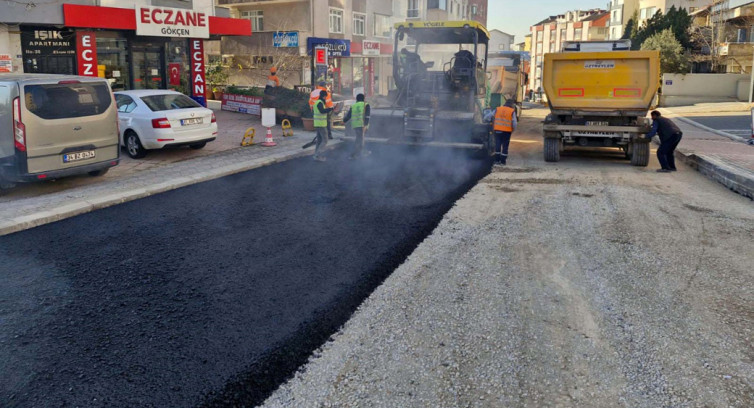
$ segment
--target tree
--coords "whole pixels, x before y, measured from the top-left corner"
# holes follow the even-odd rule
[[[665,30],[670,29],[678,42],[680,42],[683,49],[688,49],[692,46],[692,42],[689,33],[690,28],[693,20],[685,9],[677,9],[673,5],[665,15],[660,11],[646,21],[645,25],[634,29],[631,36],[632,44],[632,48],[638,50],[647,39]]]
[[[689,73],[689,60],[680,42],[675,37],[671,29],[667,29],[646,39],[642,45],[641,50],[660,50],[661,73]]]
[[[634,31],[636,23],[634,19],[632,18],[627,21],[625,28],[624,33],[621,39],[631,39],[634,34]]]

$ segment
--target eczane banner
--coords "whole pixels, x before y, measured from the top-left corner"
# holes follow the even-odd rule
[[[136,17],[137,35],[142,36],[176,37],[181,38],[208,38],[210,37],[208,16],[204,13],[186,9],[180,9],[164,7],[141,6],[136,8]]]

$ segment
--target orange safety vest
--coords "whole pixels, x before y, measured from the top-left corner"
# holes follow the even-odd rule
[[[496,109],[494,124],[494,131],[513,132],[513,115],[515,114],[515,110],[513,108],[502,106]]]
[[[317,87],[310,95],[309,105],[312,110],[314,109],[314,106],[319,97],[320,92],[323,90],[327,91],[326,102],[326,108],[333,108],[332,94],[324,87]]]
[[[268,81],[267,82],[267,86],[279,87],[280,85],[280,81],[277,75],[272,74],[267,77]]]

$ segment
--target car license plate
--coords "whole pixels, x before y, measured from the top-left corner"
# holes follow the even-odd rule
[[[607,121],[587,121],[586,124],[586,126],[609,126],[609,122]]]
[[[95,157],[95,151],[84,151],[80,152],[65,154],[63,156],[63,163],[67,163],[84,160],[91,159]]]
[[[203,118],[191,118],[189,119],[182,119],[181,121],[181,125],[184,126],[191,125],[202,124],[203,122]]]

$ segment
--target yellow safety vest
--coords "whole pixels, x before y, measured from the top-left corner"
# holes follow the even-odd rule
[[[365,116],[365,109],[367,105],[365,102],[357,102],[351,106],[351,128],[360,128],[364,127]]]
[[[320,113],[320,105],[324,108],[325,104],[322,100],[318,100],[315,106],[313,114],[314,124],[314,128],[327,128],[327,113]]]

